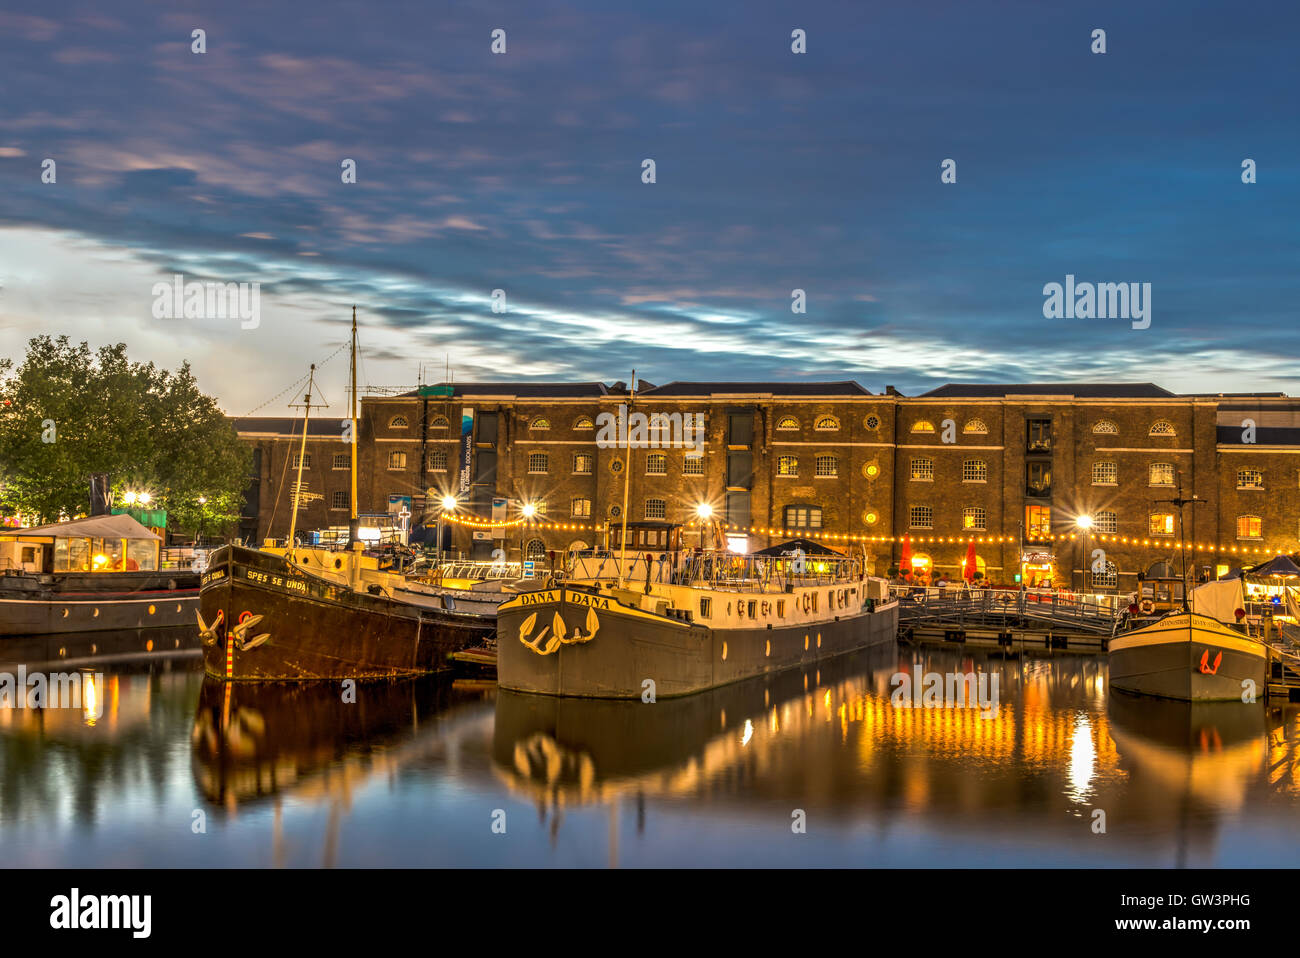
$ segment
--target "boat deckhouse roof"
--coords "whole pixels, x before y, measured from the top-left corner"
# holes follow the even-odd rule
[[[153,533],[129,515],[121,514],[88,517],[65,522],[24,529],[13,530],[11,534],[20,537],[125,539],[142,539],[161,541],[161,537]]]

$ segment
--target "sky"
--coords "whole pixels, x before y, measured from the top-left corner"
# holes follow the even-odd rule
[[[20,357],[35,334],[128,345],[130,357],[174,367],[185,359],[230,415],[286,413],[287,389],[320,362],[323,398],[342,405],[351,305],[361,322],[362,385],[390,389],[443,380],[628,380],[845,380],[915,394],[947,382],[1152,381],[1178,392],[1300,391],[1300,122],[1299,6],[1280,2],[879,2],[437,3],[46,3],[23,6],[0,3],[0,356]],[[260,283],[257,325],[212,316],[157,319],[155,283],[184,280]],[[1044,285],[1075,282],[1151,284],[1149,329],[1124,318],[1046,318]],[[807,312],[791,312],[793,290],[804,290]],[[1256,183],[1242,183],[1243,160],[1254,160]],[[806,35],[806,53],[792,51],[792,30]],[[643,160],[655,160],[655,183],[643,182]],[[505,53],[491,51],[496,29],[505,30]],[[1105,53],[1093,53],[1095,29],[1105,30]],[[347,159],[356,162],[356,183],[342,182]],[[955,161],[955,183],[941,181],[946,159]],[[44,160],[54,159],[54,182],[42,182]]]

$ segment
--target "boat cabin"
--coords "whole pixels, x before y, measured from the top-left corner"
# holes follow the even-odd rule
[[[1145,573],[1139,574],[1138,593],[1137,597],[1138,603],[1150,602],[1155,615],[1162,615],[1183,609],[1185,582],[1175,569],[1172,563],[1162,560],[1153,563]]]
[[[128,514],[89,517],[50,525],[7,531],[0,538],[0,573],[79,573],[157,571],[162,540]]]

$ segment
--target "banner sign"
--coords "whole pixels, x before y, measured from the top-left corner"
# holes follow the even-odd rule
[[[462,413],[459,488],[461,495],[468,494],[471,484],[471,474],[473,443],[474,409],[470,408],[465,408]]]

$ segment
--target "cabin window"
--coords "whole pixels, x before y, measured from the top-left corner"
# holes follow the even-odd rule
[[[786,614],[786,601],[782,599],[777,601],[777,609],[776,614],[778,618],[784,618]]]
[[[141,539],[128,539],[125,565],[126,571],[153,571],[157,569],[156,560],[157,550],[154,541]]]
[[[33,564],[36,560],[36,551],[35,547],[22,547],[21,552],[20,563],[25,564]]]
[[[56,539],[54,547],[54,572],[81,572],[90,571],[90,543],[88,539],[80,538],[72,539]]]
[[[756,600],[748,600],[748,609],[747,613],[750,618],[754,618],[756,616],[757,606]]]
[[[708,597],[700,597],[700,616],[703,618],[711,618],[712,599]]]

